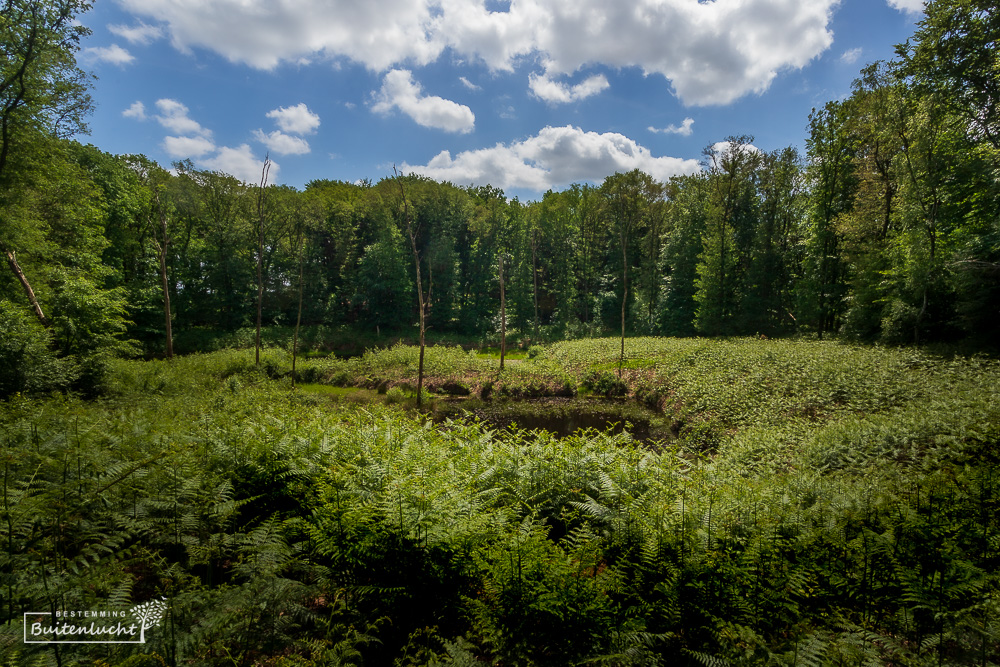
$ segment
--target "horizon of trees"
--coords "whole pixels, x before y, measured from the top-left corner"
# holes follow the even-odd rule
[[[180,161],[169,171],[142,156],[114,156],[68,137],[81,131],[90,100],[74,55],[84,30],[72,20],[87,4],[70,0],[20,0],[6,5],[3,40],[8,46],[0,89],[0,247],[10,271],[0,272],[0,364],[12,380],[0,382],[0,395],[89,377],[109,354],[169,350],[170,330],[237,329],[261,321],[284,326],[300,322],[378,332],[414,327],[420,314],[415,295],[419,277],[428,330],[483,338],[498,335],[504,323],[508,338],[536,341],[617,333],[672,335],[783,335],[802,332],[897,344],[974,338],[989,344],[1000,328],[1000,123],[993,96],[1000,74],[983,67],[983,56],[995,58],[1000,11],[981,0],[936,0],[894,61],[873,63],[861,71],[850,97],[812,111],[805,156],[790,148],[761,152],[749,136],[730,137],[705,149],[702,172],[661,182],[639,171],[610,175],[599,185],[575,184],[525,204],[491,186],[461,187],[411,175],[398,179],[353,183],[316,179],[302,189],[245,182]],[[500,311],[503,266],[504,317]]]

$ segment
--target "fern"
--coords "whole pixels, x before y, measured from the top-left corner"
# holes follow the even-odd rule
[[[692,658],[705,667],[732,667],[732,663],[726,659],[714,656],[706,653],[684,649],[684,653]]]
[[[791,664],[806,667],[821,667],[824,663],[824,658],[829,649],[829,642],[827,637],[821,632],[817,632],[810,635],[803,641],[797,641],[794,649],[791,655]]]

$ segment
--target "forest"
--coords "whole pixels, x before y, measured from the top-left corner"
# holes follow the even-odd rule
[[[377,182],[313,179],[301,189],[269,183],[266,159],[256,184],[184,161],[162,166],[141,155],[111,155],[81,141],[91,105],[89,75],[78,65],[83,0],[12,0],[3,4],[0,43],[0,436],[3,484],[0,527],[0,665],[135,667],[191,665],[892,665],[1000,664],[1000,363],[996,360],[1000,312],[1000,11],[984,0],[933,0],[897,58],[861,69],[850,94],[804,117],[805,149],[760,150],[751,136],[722,137],[704,150],[701,172],[660,182],[640,171],[618,173],[523,202],[490,185],[462,186],[395,171]],[[93,609],[134,609],[162,604],[141,645],[28,643],[29,615]],[[585,414],[597,421],[564,435],[537,426]]]

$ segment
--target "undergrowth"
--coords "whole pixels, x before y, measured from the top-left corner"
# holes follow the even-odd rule
[[[629,342],[628,392],[656,392],[681,427],[679,438],[656,450],[637,447],[629,433],[587,431],[568,437],[454,420],[435,425],[395,405],[351,401],[352,392],[291,391],[287,353],[268,349],[259,368],[247,352],[224,351],[161,362],[116,361],[103,400],[17,396],[0,405],[0,456],[3,478],[0,539],[0,665],[129,665],[645,665],[996,664],[1000,659],[1000,492],[998,370],[994,362],[819,343],[759,341],[647,341]],[[143,645],[34,645],[22,643],[23,613],[61,609],[122,608],[165,597],[168,614]],[[574,388],[591,372],[613,372],[614,346],[590,341],[556,345],[509,369],[520,378],[566,378]],[[404,381],[413,350],[401,348],[355,360],[308,362],[321,370]],[[454,349],[429,349],[430,366],[441,378],[493,372],[490,361]]]

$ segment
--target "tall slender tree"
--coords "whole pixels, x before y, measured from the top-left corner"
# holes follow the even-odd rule
[[[640,226],[648,215],[652,192],[656,191],[656,184],[650,176],[638,170],[634,170],[626,173],[617,173],[606,178],[601,187],[601,192],[605,203],[607,214],[617,235],[622,262],[622,294],[620,315],[621,340],[618,376],[621,377],[624,362],[627,309],[629,290],[630,244],[634,237],[638,235]]]
[[[417,243],[417,238],[419,234],[419,227],[414,224],[404,184],[403,174],[396,171],[395,165],[393,168],[394,178],[399,188],[403,218],[403,225],[410,243],[415,270],[419,318],[419,351],[416,405],[419,410],[422,406],[425,351],[426,321],[426,303],[422,284],[420,256]]]
[[[170,249],[172,238],[169,221],[171,206],[166,193],[166,185],[170,177],[167,172],[143,156],[132,156],[129,162],[145,187],[148,198],[144,212],[145,226],[155,250],[159,269],[164,315],[165,339],[165,354],[167,359],[172,359],[174,355],[173,342],[173,321],[171,303],[171,288],[168,268]]]
[[[708,176],[703,172],[690,175],[675,177],[667,184],[669,203],[667,216],[665,240],[659,264],[664,283],[663,295],[658,323],[661,332],[668,335],[687,336],[695,334],[697,279],[697,269],[702,251],[710,196]]]
[[[266,221],[266,199],[269,173],[271,165],[268,153],[265,157],[262,169],[260,183],[257,190],[256,211],[256,235],[257,239],[256,270],[257,287],[255,344],[256,364],[260,364],[261,332],[264,286],[263,272],[264,256],[264,241]]]
[[[792,278],[798,271],[798,259],[795,253],[798,246],[803,195],[803,179],[799,157],[793,147],[760,155],[756,180],[758,201],[745,280],[745,286],[739,308],[739,327],[742,333],[766,333],[772,335],[794,328],[795,320],[791,313],[789,299],[793,285]]]
[[[752,144],[753,136],[727,137],[727,140],[705,148],[704,154],[711,194],[701,260],[698,267],[698,300],[697,328],[703,333],[716,335],[730,332],[734,325],[734,316],[741,296],[742,280],[747,268],[756,214],[752,209],[755,204],[754,180],[760,159],[760,151]]]
[[[828,332],[837,330],[844,304],[843,299],[846,293],[845,270],[840,233],[837,226],[838,219],[852,209],[857,182],[854,158],[857,142],[845,123],[848,111],[844,102],[830,102],[824,108],[811,112],[809,119],[810,135],[806,142],[808,159],[807,175],[811,189],[805,233],[805,256],[803,260],[803,277],[799,284],[798,297],[801,314],[800,323],[808,323],[821,338]]]

